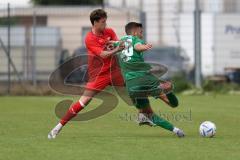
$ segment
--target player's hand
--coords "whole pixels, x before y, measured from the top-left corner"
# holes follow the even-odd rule
[[[119,46],[118,45],[116,49],[118,50],[116,51],[121,51],[126,48],[125,47],[123,40],[122,42],[121,40]]]
[[[152,45],[150,44],[136,44],[134,49],[138,51],[143,52],[152,48]]]
[[[146,44],[143,46],[144,50],[148,50],[152,48],[152,45],[150,44]]]
[[[114,43],[117,41],[108,40],[110,41],[107,41],[105,46],[105,50],[110,51],[114,49],[115,48]]]
[[[106,45],[105,50],[109,51],[114,49],[115,48],[113,43],[110,43]]]

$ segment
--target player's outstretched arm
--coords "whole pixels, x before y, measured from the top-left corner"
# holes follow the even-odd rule
[[[117,46],[113,49],[111,50],[106,50],[102,51],[100,55],[102,58],[106,58],[113,55],[114,54],[115,54],[123,50],[125,47],[123,43],[119,43],[121,44]]]
[[[136,44],[134,48],[136,51],[143,52],[152,48],[152,45],[150,44]]]

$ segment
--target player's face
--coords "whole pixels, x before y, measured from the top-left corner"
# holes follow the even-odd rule
[[[97,30],[102,31],[106,28],[107,22],[106,24],[107,18],[101,18],[100,20],[96,21],[95,21],[94,25]]]
[[[135,36],[140,37],[138,38],[143,39],[143,29],[140,27],[136,29],[135,32]]]

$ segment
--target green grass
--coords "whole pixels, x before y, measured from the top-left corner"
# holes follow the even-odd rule
[[[47,135],[50,129],[56,124],[58,120],[54,112],[54,106],[61,100],[66,99],[66,97],[0,97],[0,160],[17,160],[21,159],[28,160],[54,160],[58,159],[73,160],[79,159],[84,160],[136,160],[140,159],[147,160],[172,160],[199,160],[211,160],[216,159],[220,160],[235,159],[240,159],[240,154],[239,150],[240,142],[239,138],[240,132],[240,116],[239,96],[227,95],[219,95],[215,96],[179,96],[181,104],[179,108],[175,109],[171,109],[160,101],[152,99],[152,105],[156,111],[160,110],[164,113],[171,113],[180,115],[186,111],[185,115],[189,116],[191,109],[191,117],[177,121],[171,118],[172,123],[184,130],[187,136],[183,139],[178,138],[171,133],[158,127],[139,126],[133,121],[121,119],[125,113],[132,114],[136,113],[135,108],[127,106],[121,99],[117,108],[111,112],[99,118],[84,122],[71,122],[64,128],[59,136],[55,140],[49,141]],[[198,131],[199,124],[206,120],[213,121],[217,127],[217,133],[215,138],[203,138],[199,136]],[[94,100],[88,107],[90,108],[96,106],[98,101]]]

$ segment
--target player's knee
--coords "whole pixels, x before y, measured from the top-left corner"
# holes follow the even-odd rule
[[[87,106],[90,102],[92,99],[92,97],[82,96],[79,101],[79,103],[80,101],[82,105]]]

